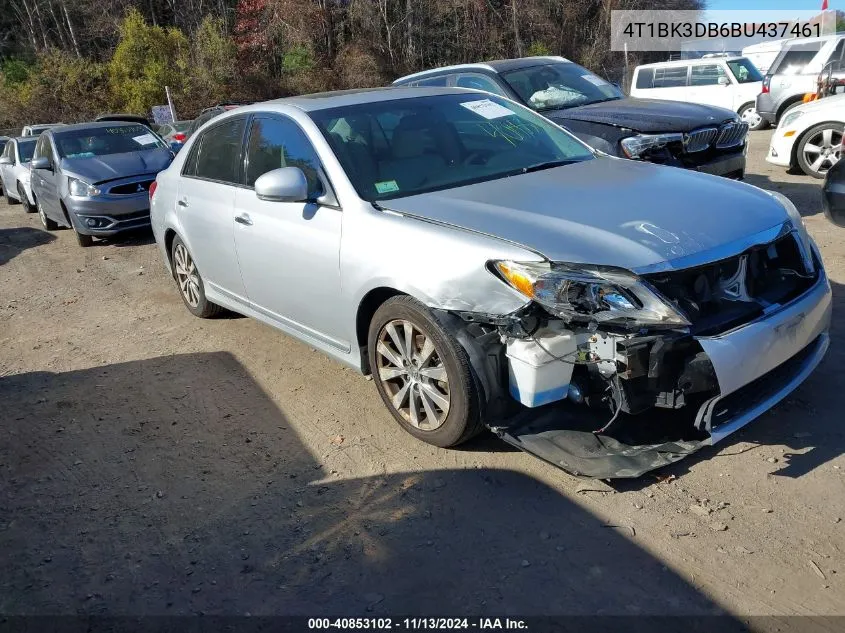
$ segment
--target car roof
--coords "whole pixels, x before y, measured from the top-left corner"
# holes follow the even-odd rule
[[[478,94],[478,91],[459,88],[429,87],[381,87],[325,92],[284,98],[242,107],[243,111],[263,110],[272,105],[286,105],[295,107],[306,112],[316,111],[344,106],[432,96],[454,94]]]
[[[747,58],[743,56],[717,56],[719,57],[702,58],[679,60],[675,60],[659,62],[655,62],[638,66],[638,68],[651,68],[672,66],[712,64],[721,61],[729,62]]]
[[[573,63],[569,60],[560,56],[536,56],[511,59],[492,60],[479,63],[471,63],[446,66],[425,70],[398,78],[394,83],[406,81],[447,72],[466,70],[484,70],[499,73],[552,63]]]
[[[118,127],[128,127],[141,125],[140,123],[127,121],[95,121],[76,124],[64,125],[59,128],[49,130],[47,131],[56,134],[63,134],[67,132],[89,129],[109,128]]]
[[[7,139],[17,141],[15,142],[36,141],[38,137],[31,135],[30,136],[26,136],[6,137]]]

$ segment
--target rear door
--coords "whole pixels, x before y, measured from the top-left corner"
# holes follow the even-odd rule
[[[237,189],[235,208],[235,241],[243,279],[253,308],[282,327],[294,330],[341,350],[348,350],[347,321],[337,317],[336,305],[341,293],[339,264],[342,214],[334,199],[315,150],[306,135],[295,121],[282,115],[268,114],[255,115],[251,123],[246,146],[245,187]],[[259,200],[254,193],[254,181],[261,175],[274,169],[291,166],[301,168],[309,183],[309,202],[282,202]]]
[[[733,95],[735,91],[735,85],[724,69],[721,63],[697,64],[691,66],[689,78],[689,88],[687,92],[689,102],[717,106],[733,110]]]
[[[685,65],[655,66],[650,77],[651,88],[638,89],[637,96],[644,98],[660,99],[678,101],[687,101],[687,96],[689,66]],[[645,80],[648,75],[644,71],[652,69],[640,69],[637,80],[643,87],[647,85]]]
[[[177,211],[182,229],[182,236],[203,275],[207,292],[219,294],[237,303],[248,304],[235,250],[233,212],[236,191],[241,181],[241,156],[243,137],[246,127],[246,116],[227,119],[203,131],[192,147],[182,171],[177,194]]]

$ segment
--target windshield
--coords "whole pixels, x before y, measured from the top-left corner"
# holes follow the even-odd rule
[[[37,140],[34,139],[30,141],[18,141],[17,145],[18,147],[18,152],[21,163],[28,163],[32,158]]]
[[[89,128],[57,133],[55,135],[56,146],[60,157],[67,158],[86,158],[114,154],[164,148],[162,142],[146,126],[138,125]]]
[[[502,78],[513,88],[525,104],[538,111],[565,108],[622,98],[623,94],[617,87],[574,63],[560,62],[526,68],[500,74]]]
[[[504,99],[490,95],[468,93],[432,96],[361,104],[317,111],[309,113],[328,141],[360,197],[369,201],[382,200],[461,186],[593,158],[592,151],[565,131],[527,109]]]
[[[761,81],[763,78],[758,69],[746,58],[742,58],[726,62],[730,70],[739,83],[751,83]]]

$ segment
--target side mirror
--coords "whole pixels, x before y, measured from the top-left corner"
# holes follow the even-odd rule
[[[729,86],[730,82],[728,78],[724,76],[719,76],[717,80],[719,85],[724,86]]]
[[[52,171],[52,167],[48,158],[43,156],[36,158],[32,159],[30,166],[31,170],[48,170]]]
[[[255,182],[255,192],[257,197],[262,200],[281,202],[303,202],[308,200],[308,184],[304,173],[297,167],[285,167],[272,170],[260,176]]]
[[[0,156],[0,165],[13,165],[14,163],[12,159],[10,157],[6,156],[2,156],[1,158]]]

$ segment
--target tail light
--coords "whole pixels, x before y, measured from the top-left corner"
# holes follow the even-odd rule
[[[770,86],[771,76],[767,75],[766,75],[763,80],[762,85],[762,94],[767,94],[770,90],[769,91]]]
[[[153,181],[150,186],[148,191],[150,200],[151,202],[153,198],[157,187],[157,181]]]
[[[182,143],[184,143],[187,137],[184,133],[177,133],[172,136],[172,140]]]

